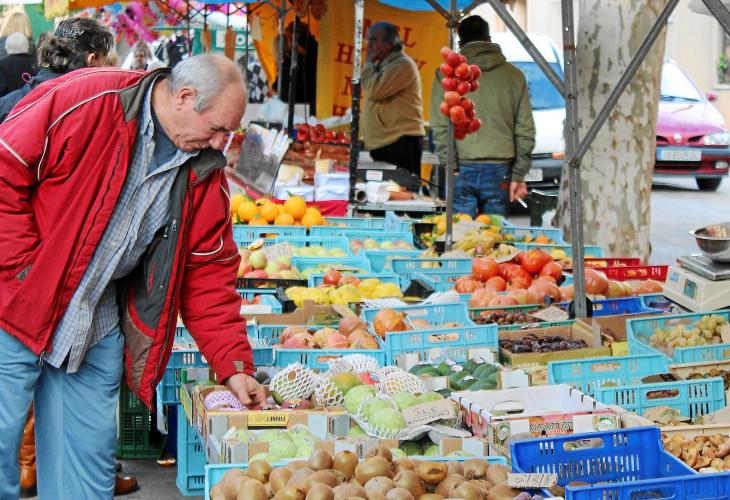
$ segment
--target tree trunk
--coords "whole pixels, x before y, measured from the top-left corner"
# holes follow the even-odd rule
[[[611,256],[636,256],[647,262],[650,252],[649,236],[652,177],[656,148],[655,135],[661,72],[666,34],[665,29],[601,130],[582,161],[580,170],[585,244],[599,245]],[[577,36],[578,105],[580,138],[585,134],[664,6],[667,0],[581,0]],[[570,238],[570,221],[568,172],[564,167],[557,218],[566,235]]]

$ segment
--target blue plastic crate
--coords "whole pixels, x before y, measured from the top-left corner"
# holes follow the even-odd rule
[[[730,500],[730,472],[716,474],[689,475],[667,479],[653,479],[613,485],[609,487],[603,485],[599,486],[593,486],[573,487],[569,488],[566,500],[630,500],[653,499],[692,500]]]
[[[393,272],[407,278],[412,279],[413,274],[427,274],[425,275],[444,273],[461,273],[461,275],[471,274],[472,266],[472,259],[468,258],[458,259],[418,258],[396,258],[391,261],[391,268]],[[436,265],[439,267],[423,267],[426,265]]]
[[[385,213],[383,229],[386,231],[411,231],[411,228],[413,221],[409,219],[402,219],[394,213],[389,211]]]
[[[650,345],[650,338],[659,328],[668,328],[679,325],[689,326],[696,323],[701,317],[712,314],[730,320],[730,311],[711,311],[713,312],[701,313],[677,314],[627,320],[627,340],[631,354],[662,354],[673,364],[681,364],[730,359],[730,343],[715,344],[691,347],[675,348],[672,357]]]
[[[565,244],[563,237],[562,230],[558,228],[535,227],[519,226],[511,226],[507,227],[503,227],[500,232],[503,235],[513,235],[520,238],[525,237],[529,237],[533,239],[541,235],[545,236],[557,244]],[[507,243],[511,243],[508,240]]]
[[[454,288],[456,284],[456,280],[465,274],[462,272],[458,271],[456,272],[452,272],[446,273],[442,272],[422,273],[416,273],[411,276],[411,278],[420,279],[433,288],[437,292],[445,292]]]
[[[620,298],[592,300],[593,308],[593,317],[602,317],[620,315],[643,314],[661,314],[663,310],[645,307],[639,297],[624,297]],[[567,308],[569,302],[563,302],[558,304]]]
[[[272,295],[276,295],[276,288],[237,288],[236,290],[242,297],[249,296],[244,294]]]
[[[345,271],[342,276],[349,276],[347,275],[355,276],[362,281],[366,279],[377,279],[384,283],[395,283],[401,286],[401,279],[397,275],[390,273],[365,273],[351,274]],[[316,274],[311,274],[308,278],[308,287],[316,287],[323,284],[324,277],[324,273],[318,273]]]
[[[287,236],[294,237],[298,236],[304,238],[307,234],[307,228],[304,226],[277,226],[273,225],[259,226],[254,226],[243,224],[233,224],[233,240],[240,246],[248,246],[258,239],[264,239],[266,235],[277,235],[268,239],[273,245],[273,239],[277,237]]]
[[[325,370],[329,368],[328,362],[347,355],[358,354],[374,358],[381,366],[385,366],[385,353],[379,339],[376,338],[381,346],[380,350],[350,349],[284,349],[278,348],[280,334],[290,325],[258,325],[256,336],[258,340],[273,347],[273,365],[282,368],[295,363],[299,363],[312,369]]]
[[[692,418],[719,410],[725,407],[725,395],[723,379],[719,377],[713,378],[697,379],[682,381],[627,385],[622,387],[594,387],[594,399],[607,404],[616,405],[641,415],[647,410],[659,406],[668,406],[679,411],[682,416]],[[659,395],[659,391],[672,391],[671,397],[652,397],[652,395]]]
[[[567,384],[577,388],[583,393],[592,396],[595,388],[608,383],[614,384],[619,387],[640,383],[642,378],[651,375],[668,372],[666,357],[659,355],[635,355],[637,356],[604,357],[575,360],[548,362],[548,384]]]
[[[349,243],[346,239],[335,237],[277,237],[274,241],[277,243],[288,243],[292,249],[314,246],[318,246],[329,249],[340,249],[346,252],[348,256],[352,256],[349,247]]]
[[[526,250],[537,248],[543,249],[549,252],[554,249],[563,250],[567,256],[572,256],[572,246],[569,244],[545,244],[523,243],[512,243],[517,249]],[[590,246],[586,245],[584,248],[584,255],[589,255],[593,257],[604,257],[604,252],[602,248],[598,246]]]
[[[259,292],[253,291],[240,291],[244,289],[239,289],[239,293],[243,299],[252,300],[255,296],[260,295],[260,305],[267,305],[271,307],[271,314],[281,314],[283,311],[283,307],[281,303],[274,294],[262,294]]]
[[[392,261],[397,258],[416,258],[423,252],[420,250],[394,249],[360,249],[357,255],[367,258],[370,262],[372,270],[377,273],[390,270]]]
[[[329,226],[313,226],[310,232],[311,236],[322,237],[345,237],[351,240],[359,240],[372,239],[379,243],[381,242],[403,240],[413,245],[413,233],[405,231],[395,231],[373,230],[378,228],[348,228]]]
[[[212,487],[219,483],[225,473],[231,469],[238,469],[247,470],[247,463],[240,464],[213,464],[205,466],[205,500],[210,500],[210,491]],[[413,457],[417,458],[421,461],[442,462],[456,461],[462,462],[475,457],[420,457]],[[503,465],[507,465],[507,458],[499,456],[488,456],[484,457],[476,457],[486,460],[488,464],[493,465],[498,464]],[[286,465],[285,461],[284,462],[271,463],[272,467],[277,467]]]
[[[558,485],[565,487],[571,482],[580,481],[591,483],[625,483],[630,484],[634,481],[692,475],[694,471],[678,459],[663,450],[660,431],[657,427],[641,427],[629,429],[565,435],[543,438],[511,441],[512,471],[520,473],[553,473],[558,475]],[[601,484],[590,487],[591,491],[599,495],[582,498],[613,500],[617,498],[606,494],[620,484]],[[577,499],[572,494],[573,487],[566,487],[566,500]]]
[[[388,332],[385,336],[386,365],[396,365],[397,357],[409,353],[417,353],[420,360],[435,364],[449,360],[459,363],[466,363],[469,349],[488,348],[497,353],[498,349],[498,328],[496,324],[487,325],[426,329],[402,332]]]
[[[174,349],[172,351],[162,379],[159,384],[158,389],[162,404],[179,404],[179,391],[182,378],[183,370],[190,368],[205,368],[207,364],[202,355],[197,348],[193,339],[184,327],[178,327],[175,334],[174,345],[189,346],[191,348]]]
[[[204,450],[197,437],[187,421],[184,411],[178,407],[177,416],[177,464],[176,484],[180,493],[184,496],[200,496],[205,494],[205,482],[206,474],[205,470],[206,462]]]
[[[312,226],[315,227],[327,227],[331,225],[343,225],[350,228],[357,228],[378,227],[376,226],[371,226],[371,219],[362,217],[337,217],[325,216],[328,226]],[[385,220],[383,218],[379,218],[380,220],[380,228]]]
[[[291,265],[301,272],[311,268],[319,266],[350,267],[362,270],[366,272],[371,272],[371,266],[369,261],[363,257],[292,257],[291,261]]]
[[[475,326],[475,324],[469,316],[465,303],[458,303],[436,304],[405,306],[388,308],[398,311],[406,313],[409,320],[424,320],[435,325],[454,322],[466,326]],[[361,314],[364,322],[371,325],[380,309],[364,309]]]

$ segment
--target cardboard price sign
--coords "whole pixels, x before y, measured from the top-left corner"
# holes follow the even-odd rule
[[[291,249],[288,243],[284,242],[284,243],[277,244],[270,246],[264,246],[263,250],[267,260],[269,262],[281,256],[291,258],[292,254]]]
[[[730,424],[730,409],[726,407],[722,409],[704,416],[703,417],[703,424],[721,424],[726,425]]]
[[[451,401],[445,399],[412,406],[403,410],[403,415],[408,427],[415,427],[427,424],[437,420],[455,418],[455,408]]]
[[[557,484],[558,474],[536,473],[509,473],[508,476],[507,483],[510,488],[523,489],[549,488]]]
[[[555,306],[552,306],[545,309],[530,314],[530,315],[546,322],[552,322],[565,321],[569,319],[569,315],[566,311],[559,307]]]

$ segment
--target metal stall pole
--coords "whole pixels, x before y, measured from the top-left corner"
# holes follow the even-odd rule
[[[708,9],[718,21],[724,29],[726,33],[730,34],[730,13],[721,0],[703,0],[703,2]]]
[[[447,154],[447,162],[445,176],[446,190],[446,212],[445,251],[451,251],[453,242],[453,210],[454,188],[455,181],[454,177],[456,164],[456,148],[453,123],[448,119]],[[449,31],[449,47],[454,50],[455,44],[455,26],[458,16],[456,0],[451,0],[450,5],[449,15],[447,19],[447,24]]]
[[[244,59],[243,70],[245,75],[248,69],[249,57],[249,46],[250,24],[250,20],[251,18],[248,6],[246,6],[246,31],[244,53]]]
[[[573,164],[571,160],[578,146],[579,140],[577,96],[577,79],[576,52],[574,26],[573,0],[561,0],[562,10],[565,86],[566,126],[565,126],[566,162],[569,172],[570,218],[575,299],[574,301],[576,317],[587,317],[587,309],[584,269],[583,232],[583,219],[581,199],[581,192],[580,163]]]
[[[299,29],[299,18],[295,15],[292,33],[292,46],[290,64],[289,80],[288,99],[288,115],[287,126],[289,135],[293,137],[294,131],[294,113],[297,100],[296,91],[296,86],[298,75],[298,42],[297,38]]]
[[[349,160],[350,196],[350,203],[354,208],[356,201],[356,194],[357,168],[360,149],[359,138],[359,131],[361,80],[361,64],[363,44],[364,10],[364,0],[354,0],[354,27],[353,70],[351,81],[351,91],[352,95],[351,104],[351,126]]]
[[[532,57],[534,61],[561,95],[565,96],[565,91],[563,79],[546,60],[512,16],[507,10],[501,0],[487,0],[496,13],[525,49]]]
[[[287,10],[286,7],[286,0],[281,0],[280,8],[278,9],[279,17],[278,53],[277,73],[278,77],[277,91],[281,96],[281,81],[283,62],[285,47],[285,19]]]

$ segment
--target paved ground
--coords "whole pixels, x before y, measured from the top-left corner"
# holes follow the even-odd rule
[[[651,238],[653,250],[651,262],[658,264],[674,263],[676,256],[696,251],[694,240],[686,233],[696,227],[712,223],[730,220],[730,180],[725,180],[716,193],[700,192],[692,180],[673,180],[669,182],[655,185],[652,195],[652,221]],[[161,468],[154,460],[123,460],[124,474],[137,476],[142,490],[123,498],[131,500],[162,500],[182,498],[175,484],[176,468]],[[518,216],[512,218],[517,223],[528,224],[528,216]]]

